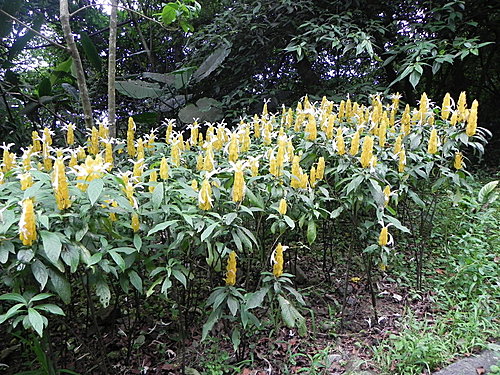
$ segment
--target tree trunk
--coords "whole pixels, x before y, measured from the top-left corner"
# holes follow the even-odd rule
[[[117,10],[118,0],[111,0],[110,28],[109,39],[108,73],[108,116],[110,135],[112,137],[116,137],[116,92],[115,88],[116,64],[116,46],[117,24]]]
[[[77,82],[81,100],[83,109],[86,127],[90,129],[93,125],[93,121],[92,108],[90,102],[89,95],[86,83],[85,75],[82,63],[71,29],[69,20],[70,18],[68,0],[60,0],[60,19],[65,40],[75,65],[77,77]]]

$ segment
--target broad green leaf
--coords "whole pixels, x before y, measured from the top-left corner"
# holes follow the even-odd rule
[[[173,4],[168,4],[164,6],[161,14],[161,18],[163,22],[165,25],[169,25],[175,21],[177,17],[177,12],[176,7],[173,6]]]
[[[125,271],[125,262],[122,256],[117,252],[113,250],[111,250],[110,249],[109,254],[111,257],[119,267],[123,273],[124,269]]]
[[[240,344],[240,332],[238,328],[236,326],[233,330],[231,337],[231,340],[233,345],[233,349],[236,353]]]
[[[220,309],[216,309],[214,310],[213,310],[209,317],[207,321],[203,326],[202,333],[202,340],[203,342],[206,338],[208,334],[212,329],[215,324],[220,318],[221,313]]]
[[[500,181],[496,180],[497,181],[492,181],[484,185],[480,190],[478,194],[478,201],[483,204],[488,203],[492,203],[495,199],[494,198],[492,202],[491,199],[492,194],[495,190]]]
[[[41,338],[43,335],[43,330],[44,328],[43,319],[39,312],[37,311],[33,308],[29,308],[28,311],[28,319],[31,325],[34,329],[39,335]]]
[[[133,239],[134,247],[138,250],[136,251],[140,251],[142,247],[142,241],[141,237],[137,234],[135,234]]]
[[[63,274],[53,270],[49,269],[49,282],[52,291],[59,295],[61,299],[65,304],[69,304],[71,300],[71,288],[70,284]]]
[[[251,295],[247,302],[246,307],[247,309],[251,309],[262,306],[262,302],[263,302],[265,297],[269,290],[269,288],[268,287],[264,287],[253,293]]]
[[[227,305],[232,315],[235,316],[237,312],[239,307],[239,303],[237,299],[230,295],[227,300]]]
[[[88,197],[92,206],[94,205],[97,200],[98,200],[103,190],[104,186],[104,182],[101,178],[93,180],[88,184],[87,193]]]
[[[53,304],[42,304],[34,307],[34,309],[48,312],[52,314],[58,315],[65,316],[65,314],[63,310],[58,306]]]
[[[41,293],[32,297],[29,302],[30,303],[42,300],[49,298],[53,296],[53,294],[47,293]]]
[[[40,236],[41,236],[45,253],[48,259],[55,265],[58,261],[61,253],[62,245],[59,237],[56,233],[45,231],[40,231]]]
[[[307,232],[307,238],[308,242],[310,245],[315,242],[317,235],[317,228],[316,223],[312,220],[311,219],[308,223]]]
[[[138,275],[136,271],[133,270],[129,272],[129,279],[133,286],[141,293],[142,293],[143,289],[143,285],[141,277]]]
[[[14,252],[14,245],[12,242],[8,241],[3,241],[1,242],[0,243],[0,263],[4,264],[8,261],[9,255],[9,254]]]
[[[158,224],[149,231],[147,235],[149,236],[155,233],[163,230],[167,228],[173,224],[177,222],[177,220],[171,220],[169,221],[168,221],[161,223]]]
[[[0,300],[11,301],[13,301],[25,304],[26,306],[28,303],[28,301],[21,295],[17,293],[8,293],[6,294],[0,295]]]
[[[96,295],[98,296],[103,307],[107,307],[109,304],[111,296],[111,292],[109,287],[107,283],[104,279],[100,278],[99,278],[96,284]]]
[[[218,68],[231,52],[231,45],[225,44],[214,50],[214,51],[200,66],[193,75],[193,79],[197,82],[207,77],[214,71]]]
[[[294,328],[295,326],[295,317],[292,311],[292,306],[289,301],[284,298],[283,296],[279,295],[278,296],[278,300],[280,308],[282,318],[285,324],[290,328]]]
[[[186,288],[187,288],[187,280],[185,274],[181,271],[177,269],[173,269],[172,271],[172,275]]]
[[[151,201],[152,199],[152,204],[154,209],[158,209],[160,206],[163,200],[164,194],[164,184],[162,183],[158,183],[155,188],[152,194]]]
[[[95,45],[89,36],[85,31],[80,34],[81,38],[81,42],[85,55],[91,64],[94,69],[99,72],[102,68],[102,60],[99,54]]]
[[[215,229],[219,224],[220,223],[213,223],[205,229],[201,235],[201,239],[200,237],[201,242],[203,242],[208,238],[209,238]]]
[[[25,303],[18,303],[10,308],[5,314],[0,315],[0,324],[1,324],[12,317],[22,312],[23,311],[18,311],[22,308],[27,306],[26,305]]]
[[[127,81],[116,81],[116,89],[120,94],[136,99],[159,98],[165,95],[164,90],[160,89],[159,85],[154,83],[150,83],[138,80],[129,80]]]

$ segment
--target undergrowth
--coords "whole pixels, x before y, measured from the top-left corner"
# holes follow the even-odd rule
[[[473,191],[462,197],[450,195],[450,199],[454,201],[452,209],[448,200],[442,202],[435,223],[434,233],[432,237],[433,253],[427,260],[427,290],[432,291],[433,313],[418,317],[409,309],[401,321],[399,333],[392,335],[375,348],[374,359],[383,374],[402,374],[409,375],[427,373],[445,365],[455,358],[472,353],[486,347],[490,341],[498,340],[500,329],[499,260],[497,251],[500,247],[500,203],[498,199],[489,203],[481,202],[479,193],[481,186],[475,182]]]

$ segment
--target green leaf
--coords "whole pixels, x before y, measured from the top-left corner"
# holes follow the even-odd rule
[[[233,349],[236,353],[237,351],[241,341],[240,340],[240,332],[238,328],[236,328],[238,327],[234,328],[231,336],[231,340],[233,344]]]
[[[154,209],[158,209],[162,203],[164,195],[164,184],[162,183],[158,183],[154,189],[151,197],[152,203]]]
[[[123,270],[124,272],[126,266],[125,262],[123,258],[120,254],[113,250],[111,250],[110,249],[109,254],[111,257],[119,267],[123,273]]]
[[[58,315],[65,316],[65,314],[63,310],[58,306],[53,304],[42,304],[34,307],[34,309],[48,312],[52,314]]]
[[[169,221],[168,221],[161,223],[158,224],[149,231],[147,235],[149,236],[155,233],[163,230],[167,228],[173,224],[177,222],[177,220],[171,220]]]
[[[269,287],[265,287],[251,294],[250,298],[249,298],[247,303],[246,306],[247,309],[251,309],[262,306],[265,297],[269,290]]]
[[[65,304],[69,304],[71,301],[71,288],[70,284],[63,274],[53,270],[49,269],[49,282],[52,291],[56,293],[62,300]]]
[[[12,317],[22,312],[23,311],[18,311],[22,308],[27,306],[23,303],[18,303],[10,308],[5,314],[0,315],[0,324],[1,324]]]
[[[30,299],[28,303],[30,304],[30,303],[42,300],[49,298],[53,296],[53,294],[47,293],[42,293],[34,296]]]
[[[216,309],[214,310],[213,310],[209,317],[207,321],[203,326],[202,333],[202,338],[201,342],[205,340],[208,334],[212,329],[215,324],[220,318],[221,313],[220,309]]]
[[[0,263],[4,264],[8,261],[9,255],[10,253],[14,253],[14,245],[12,242],[8,241],[2,241],[4,242],[0,242]]]
[[[413,88],[417,88],[416,87],[420,80],[422,73],[417,70],[412,70],[414,71],[410,74],[409,81]]]
[[[495,195],[493,193],[495,190],[500,181],[496,180],[497,181],[492,181],[484,185],[480,190],[478,194],[478,201],[483,204],[489,203],[491,204],[496,199]],[[495,197],[493,199],[492,201],[492,197]]]
[[[140,80],[129,80],[127,81],[116,81],[116,90],[121,94],[135,99],[158,98],[162,97],[166,94],[159,86],[158,84],[154,83],[145,82]]]
[[[39,335],[41,338],[43,335],[43,330],[44,328],[43,319],[39,312],[37,311],[33,308],[29,308],[28,311],[28,319],[31,325]]]
[[[289,328],[294,328],[295,326],[295,316],[292,311],[292,307],[291,303],[282,296],[278,294],[278,300],[281,312],[281,315],[284,322]]]
[[[44,251],[48,259],[55,265],[58,261],[61,253],[62,245],[59,237],[56,233],[45,231],[40,231],[40,235],[42,239]]]
[[[214,51],[200,66],[194,73],[193,76],[194,81],[197,82],[202,80],[210,75],[214,71],[218,68],[227,57],[231,51],[231,45],[225,44],[214,50]]]
[[[307,239],[310,245],[315,242],[317,235],[317,228],[316,223],[312,220],[311,219],[308,223],[307,232]]]
[[[168,4],[164,6],[164,7],[161,14],[161,18],[163,22],[165,25],[169,25],[175,21],[177,17],[177,11],[175,7],[171,4]]]
[[[213,223],[205,229],[201,235],[201,239],[200,237],[201,242],[203,242],[208,238],[209,238],[215,229],[219,224],[220,223]]]
[[[136,251],[140,251],[142,247],[142,241],[141,237],[137,234],[135,234],[133,239],[134,247],[138,250]]]
[[[172,270],[172,274],[186,289],[187,287],[187,280],[185,275],[182,271],[175,269]]]
[[[25,305],[29,304],[28,303],[28,301],[21,295],[17,293],[9,293],[1,295],[0,296],[0,300],[14,301],[17,302],[22,303]]]
[[[138,275],[136,271],[132,270],[129,274],[129,279],[133,286],[141,293],[142,293],[143,289],[143,285],[141,277]]]
[[[287,225],[293,230],[295,227],[295,223],[289,216],[285,215],[283,217]]]
[[[230,295],[227,300],[226,302],[229,309],[232,315],[235,316],[237,312],[239,307],[239,303],[237,299]]]
[[[100,277],[96,284],[96,294],[100,299],[100,301],[103,307],[107,307],[109,304],[111,296],[110,288],[105,280],[101,278]]]
[[[81,42],[85,55],[91,64],[93,68],[97,71],[101,71],[102,67],[102,60],[99,54],[95,45],[86,32],[83,32],[80,34],[81,38]]]
[[[52,88],[50,80],[48,77],[44,77],[40,82],[38,86],[38,96],[41,97],[46,96],[50,96],[51,94]]]
[[[93,206],[98,199],[102,192],[104,187],[104,181],[101,179],[96,179],[91,181],[88,185],[87,192],[88,197],[92,206]]]

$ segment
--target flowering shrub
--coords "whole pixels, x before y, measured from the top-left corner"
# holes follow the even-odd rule
[[[305,303],[290,283],[291,274],[285,273],[288,251],[295,251],[299,259],[316,240],[322,226],[344,223],[350,240],[350,255],[362,254],[382,269],[386,268],[398,232],[418,234],[410,217],[417,207],[427,216],[436,194],[450,184],[463,185],[468,160],[461,151],[467,148],[482,154],[487,130],[477,127],[477,101],[468,108],[464,92],[456,103],[447,94],[440,109],[423,94],[417,109],[407,105],[400,111],[399,95],[394,95],[388,104],[379,96],[374,96],[369,107],[349,100],[336,104],[324,98],[320,103],[310,103],[307,97],[293,109],[284,108],[281,114],[269,114],[265,104],[262,115],[243,121],[231,131],[225,124],[192,124],[186,133],[176,133],[173,120],[168,122],[165,129],[137,138],[134,120],[129,120],[126,140],[110,139],[106,125],[92,128],[84,145],[76,145],[74,128],[69,126],[65,135],[65,147],[55,147],[50,129],[33,133],[33,142],[21,156],[15,155],[4,144],[0,176],[0,273],[2,289],[10,291],[2,299],[21,303],[1,310],[0,320],[31,327],[41,334],[48,321],[42,313],[64,313],[56,307],[36,310],[36,292],[52,292],[65,304],[72,302],[72,292],[83,279],[104,306],[108,305],[114,290],[117,298],[134,290],[145,298],[157,294],[170,301],[171,290],[199,285],[207,294],[218,285],[206,303],[213,310],[204,328],[205,337],[219,318],[237,319],[241,327],[258,326],[259,321],[251,311],[268,301],[278,309],[285,324],[305,329],[303,318],[290,300]],[[240,338],[239,330],[233,330],[232,338],[237,348]],[[34,302],[28,315],[21,314],[28,301]]]

